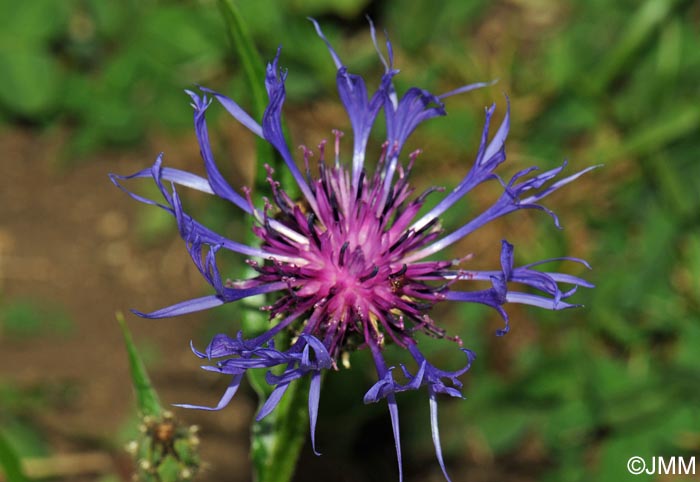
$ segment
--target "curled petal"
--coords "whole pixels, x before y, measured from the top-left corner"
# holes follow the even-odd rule
[[[233,375],[231,382],[224,393],[218,404],[214,407],[186,404],[174,404],[174,406],[183,408],[196,409],[210,411],[217,411],[223,409],[229,404],[239,387],[244,373]]]
[[[321,375],[320,370],[313,373],[310,384],[308,399],[308,405],[310,425],[310,433],[312,445],[312,449],[315,455],[322,455],[316,450],[315,433],[320,397]]]
[[[434,393],[431,393],[429,398],[430,410],[431,432],[437,459],[444,475],[448,482],[452,482],[446,470],[443,458],[439,431],[437,407],[437,401]]]
[[[494,204],[482,213],[461,227],[426,247],[414,252],[403,259],[404,262],[411,262],[422,259],[442,250],[493,220],[510,213],[522,209],[537,209],[548,213],[554,220],[555,224],[559,227],[558,219],[552,211],[536,203],[539,200],[563,186],[573,181],[582,175],[598,166],[590,167],[557,182],[540,192],[521,200],[523,193],[541,188],[544,184],[558,175],[566,165],[565,161],[561,166],[520,182],[518,182],[537,168],[525,169],[515,174],[504,188],[504,192]]]
[[[399,417],[398,407],[394,395],[390,394],[387,398],[392,426],[392,431],[394,439],[399,473],[399,482],[403,481],[402,457],[401,452]]]
[[[211,295],[185,301],[148,313],[141,312],[137,310],[130,310],[135,314],[141,317],[152,319],[157,319],[184,315],[212,308],[224,304],[224,302],[219,296]]]
[[[206,96],[200,97],[195,93],[191,91],[186,91],[193,100],[195,133],[199,143],[201,155],[204,161],[205,167],[211,188],[220,197],[229,201],[237,206],[245,212],[252,215],[252,210],[245,199],[233,189],[229,183],[224,178],[220,172],[214,160],[213,154],[211,149],[206,121],[206,111],[211,102],[207,98]]]
[[[261,408],[259,412],[256,416],[256,421],[260,421],[272,412],[276,407],[279,403],[282,397],[290,385],[288,383],[283,385],[278,385],[269,396]]]
[[[210,94],[238,121],[252,132],[259,137],[263,138],[262,127],[254,119],[233,100],[219,93],[204,87],[200,87],[201,91]]]

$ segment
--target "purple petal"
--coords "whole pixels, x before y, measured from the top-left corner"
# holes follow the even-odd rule
[[[409,263],[419,260],[438,252],[466,236],[487,223],[502,216],[521,209],[538,209],[547,213],[554,219],[556,226],[560,227],[556,215],[550,210],[535,203],[547,195],[578,178],[585,173],[599,166],[593,166],[557,182],[540,192],[524,199],[520,199],[521,195],[530,190],[541,188],[544,184],[558,175],[566,165],[566,161],[562,165],[519,183],[517,182],[537,168],[525,169],[515,174],[505,187],[505,191],[497,201],[489,208],[458,229],[429,245],[403,258],[402,262]]]
[[[132,312],[139,316],[151,319],[157,319],[178,316],[208,309],[221,305],[225,303],[248,297],[280,290],[287,287],[286,282],[276,282],[249,288],[241,289],[225,288],[220,294],[207,296],[186,301],[149,313],[144,313],[133,309]]]
[[[523,268],[528,268],[550,262],[563,261],[570,261],[578,263],[583,265],[590,270],[592,268],[588,262],[582,259],[573,257],[557,257],[553,258],[550,258],[543,260],[523,265]]]
[[[312,446],[312,449],[315,455],[322,455],[316,450],[315,441],[315,432],[320,398],[321,372],[318,371],[313,374],[311,379],[308,397],[308,405],[310,424],[310,430]]]
[[[217,411],[223,409],[229,404],[239,387],[243,377],[243,373],[232,376],[232,380],[216,407],[211,407],[187,404],[174,404],[174,406],[183,408],[204,410],[209,411]]]
[[[571,304],[553,299],[531,294],[516,292],[509,292],[506,297],[506,301],[512,303],[528,304],[529,305],[557,311],[571,308],[580,307],[583,305]]]
[[[282,127],[281,114],[283,104],[286,96],[285,85],[286,74],[279,71],[278,62],[281,51],[279,48],[273,60],[267,65],[265,83],[269,98],[269,102],[263,115],[262,128],[263,136],[280,154],[313,211],[318,214],[318,207],[314,196],[300,171],[296,165],[285,140]]]
[[[439,431],[438,421],[437,402],[435,394],[431,393],[429,402],[430,406],[431,433],[438,461],[444,475],[448,482],[452,482],[446,470],[442,454],[442,452]]]
[[[373,124],[391,87],[391,79],[397,72],[390,69],[379,51],[380,58],[387,69],[377,90],[369,100],[367,90],[364,80],[361,76],[349,73],[346,66],[342,62],[328,40],[323,33],[318,23],[313,19],[309,19],[313,23],[318,35],[326,44],[337,69],[337,87],[339,95],[349,117],[353,131],[353,160],[352,165],[353,183],[356,187],[363,166],[366,147]],[[376,46],[376,38],[373,25],[370,20],[372,36]]]
[[[385,59],[378,45],[376,34],[376,30],[373,22],[367,14],[366,18],[370,26],[370,32],[373,43],[376,51],[381,61],[385,68],[385,73],[393,69],[393,53],[390,41],[386,38],[387,51],[389,55],[389,62]]]
[[[206,122],[206,109],[210,105],[205,96],[201,98],[194,92],[187,91],[193,101],[195,133],[200,147],[200,152],[205,164],[205,167],[211,188],[220,197],[229,201],[248,213],[252,213],[252,210],[248,203],[242,196],[238,194],[224,178],[216,166],[210,144]]]
[[[200,87],[200,90],[204,92],[209,93],[215,97],[219,102],[234,118],[256,135],[262,138],[263,137],[262,128],[254,119],[233,100],[215,91],[204,87]]]
[[[502,269],[506,280],[510,280],[513,267],[513,260],[514,246],[506,241],[507,240],[502,240],[502,247],[500,260]]]
[[[594,288],[595,285],[581,278],[571,275],[563,273],[547,273],[552,279],[559,283],[565,283],[584,287],[589,288]]]
[[[130,310],[135,314],[142,317],[152,319],[157,319],[178,316],[208,309],[224,304],[224,301],[216,295],[211,295],[181,302],[149,313],[145,313],[135,310]]]
[[[499,128],[486,149],[478,160],[478,164],[482,164],[484,160],[488,163],[489,160],[495,157],[498,152],[503,150],[507,136],[509,132],[510,122],[509,123],[510,115],[510,102],[508,97],[506,96],[507,109],[503,120]]]
[[[602,167],[602,164],[600,165],[591,166],[576,173],[566,178],[560,180],[553,184],[548,188],[535,195],[529,197],[520,201],[524,204],[530,204],[534,202],[538,201],[553,192],[557,190],[561,187],[572,182],[577,179],[584,174],[597,168]],[[565,162],[562,166],[562,169],[566,164]]]
[[[443,94],[437,96],[440,100],[451,96],[457,95],[475,90],[480,88],[487,87],[494,85],[498,81],[497,79],[489,82],[481,82],[465,85],[463,86]]]
[[[209,194],[215,194],[208,181],[200,176],[182,170],[165,167],[162,170],[162,179],[180,185]],[[152,172],[150,167],[128,176],[121,176],[110,174],[110,177],[117,179],[126,180],[136,178],[148,178],[152,177]]]
[[[399,473],[399,482],[403,482],[402,456],[401,455],[401,446],[399,428],[399,416],[398,407],[394,395],[390,394],[387,398],[391,420],[393,435],[395,443]]]
[[[279,385],[275,388],[263,405],[256,417],[256,421],[260,421],[272,412],[276,407],[289,386],[288,382],[287,384]]]
[[[329,354],[327,349],[320,340],[311,335],[304,334],[302,336],[309,346],[313,348],[316,359],[316,366],[319,368],[330,368],[332,364],[332,360]]]
[[[413,87],[408,90],[398,102],[395,108],[388,98],[385,103],[385,109],[387,128],[387,140],[392,144],[396,142],[400,150],[407,138],[420,123],[424,121],[439,116],[447,115],[443,105],[439,98],[426,90]]]
[[[375,403],[382,399],[387,397],[397,391],[399,391],[400,386],[394,381],[392,372],[394,368],[393,366],[386,371],[385,375],[372,386],[366,393],[363,398],[363,403],[367,404],[371,403]]]
[[[319,37],[324,41],[335,64],[337,69],[340,69],[343,65],[328,39],[323,33],[321,28],[317,21],[311,17],[307,17],[308,20],[311,21]]]
[[[493,177],[492,173],[496,167],[505,161],[505,138],[508,132],[509,120],[509,107],[503,121],[492,141],[487,145],[491,118],[495,109],[495,103],[486,110],[486,116],[480,146],[474,164],[468,173],[453,190],[434,207],[411,226],[413,230],[418,230],[446,211],[477,185]]]

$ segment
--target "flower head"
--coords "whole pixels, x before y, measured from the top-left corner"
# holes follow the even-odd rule
[[[364,396],[365,403],[387,400],[395,437],[400,475],[401,459],[396,393],[426,387],[429,394],[432,431],[437,457],[446,478],[437,425],[437,394],[462,397],[460,377],[469,367],[475,355],[467,349],[464,368],[451,373],[430,365],[419,349],[415,336],[419,331],[443,338],[446,334],[430,316],[431,307],[446,300],[480,303],[496,309],[506,322],[499,335],[509,331],[506,303],[522,303],[557,311],[574,306],[567,301],[579,286],[592,286],[576,276],[533,269],[548,260],[514,267],[513,244],[501,242],[501,268],[481,272],[460,267],[467,260],[432,260],[433,256],[492,220],[518,210],[532,208],[546,211],[559,226],[556,216],[538,202],[548,194],[581,176],[586,170],[555,181],[566,165],[535,175],[534,168],[524,169],[505,182],[493,171],[506,160],[504,144],[509,130],[509,108],[493,137],[490,133],[495,104],[487,108],[479,150],[465,177],[430,210],[418,216],[428,194],[442,190],[435,188],[416,196],[408,180],[419,151],[406,154],[403,145],[421,122],[445,114],[444,99],[488,84],[472,84],[439,96],[415,87],[398,97],[393,85],[394,70],[391,44],[387,41],[387,59],[381,54],[371,22],[372,39],[386,70],[371,97],[362,77],[349,73],[316,22],[312,22],[337,68],[337,88],[352,128],[352,161],[347,163],[340,157],[341,132],[335,131],[331,146],[321,141],[313,170],[314,153],[302,145],[303,171],[299,169],[283,135],[281,117],[287,74],[278,67],[280,51],[267,66],[265,84],[270,99],[260,124],[231,99],[203,87],[200,93],[188,92],[192,100],[195,127],[207,178],[163,166],[161,155],[152,167],[128,176],[111,176],[121,189],[123,179],[151,177],[162,192],[163,204],[126,191],[139,201],[158,206],[173,215],[192,259],[215,293],[139,316],[161,318],[204,310],[254,295],[273,293],[274,303],[264,307],[275,324],[259,337],[217,335],[203,352],[193,349],[198,357],[219,362],[203,368],[232,376],[231,384],[216,407],[185,407],[220,410],[232,399],[248,368],[286,366],[281,375],[268,374],[267,381],[275,388],[257,416],[260,420],[272,411],[294,379],[310,375],[309,407],[312,443],[318,410],[322,370],[337,369],[340,357],[354,346],[370,350],[379,379]],[[291,198],[276,179],[274,170],[266,165],[271,196],[258,208],[247,189],[241,194],[231,187],[218,170],[210,147],[205,116],[213,97],[238,121],[271,144],[285,162],[302,196],[301,202]],[[184,211],[175,186],[184,186],[226,199],[255,219],[256,247],[227,238],[203,226]],[[444,233],[439,217],[479,184],[496,179],[503,187],[503,193],[490,207],[452,232]],[[215,257],[221,249],[243,254],[257,275],[243,281],[222,281]],[[406,349],[416,362],[413,371],[401,365],[401,382],[394,379],[395,370],[384,360],[383,347],[390,342]],[[386,125],[386,138],[379,153],[367,152],[370,131],[383,109]],[[457,280],[491,282],[488,289],[458,291],[451,288]],[[273,338],[284,329],[292,332],[295,340],[287,350],[276,349]],[[367,157],[378,159],[371,174],[364,165]],[[518,291],[513,285],[527,285],[539,294]],[[586,265],[583,260],[558,257]]]

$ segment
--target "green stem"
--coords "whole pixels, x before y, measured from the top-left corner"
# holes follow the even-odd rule
[[[127,351],[131,380],[135,392],[138,410],[145,416],[162,417],[163,410],[157,393],[152,385],[144,364],[135,345],[122,313],[118,312],[116,318],[121,328]]]
[[[274,411],[262,420],[254,422],[251,429],[251,455],[256,482],[288,482],[292,479],[300,451],[303,446],[308,425],[308,416],[306,396],[310,382],[305,379],[292,383]],[[262,119],[266,105],[265,98],[263,65],[234,0],[219,0],[219,5],[234,52],[239,57],[252,98],[252,110],[255,118]],[[265,296],[257,296],[243,300],[243,331],[250,337],[259,335],[269,329],[270,322],[260,309],[266,302]],[[258,396],[260,408],[272,391],[272,387],[265,381],[265,370],[248,370],[247,378]],[[270,145],[262,139],[257,139],[257,161],[264,158],[273,168],[284,165]],[[254,191],[259,192],[267,187],[266,173],[258,164],[255,171]],[[289,336],[284,333],[277,336],[276,345],[283,349],[289,346]],[[258,238],[250,230],[246,241],[251,245],[259,244]],[[257,273],[247,266],[242,272],[243,278],[253,277]],[[284,177],[285,169],[278,169]],[[288,192],[293,197],[295,192]],[[251,218],[251,227],[254,222]]]

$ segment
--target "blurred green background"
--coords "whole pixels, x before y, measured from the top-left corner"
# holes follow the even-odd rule
[[[584,273],[575,264],[556,267],[589,278],[597,287],[575,295],[585,308],[563,312],[511,309],[512,331],[502,339],[493,335],[502,322],[489,309],[461,305],[437,310],[433,317],[479,355],[472,369],[465,377],[467,401],[443,399],[439,409],[444,452],[454,481],[563,481],[662,480],[651,475],[630,476],[625,467],[629,457],[700,455],[700,241],[700,4],[690,0],[633,0],[446,0],[438,5],[427,0],[260,0],[237,3],[263,58],[268,59],[283,45],[281,64],[289,69],[286,119],[294,144],[314,145],[334,128],[350,130],[334,91],[334,66],[306,17],[316,17],[348,66],[375,86],[383,70],[371,44],[365,13],[389,34],[395,49],[399,92],[414,84],[439,94],[469,82],[500,79],[493,87],[447,100],[448,117],[430,121],[410,141],[424,149],[415,174],[416,186],[456,185],[475,155],[486,105],[495,102],[502,117],[507,93],[512,103],[512,125],[504,174],[532,165],[549,169],[567,158],[575,171],[600,162],[605,165],[545,201],[559,215],[565,230],[557,231],[546,216],[522,212],[488,226],[453,248],[450,256],[473,252],[478,266],[494,266],[504,237],[515,244],[518,264],[564,255],[586,258],[595,269]],[[127,199],[108,183],[107,172],[127,173],[148,166],[161,150],[170,165],[202,172],[185,88],[206,84],[250,107],[251,98],[214,1],[1,0],[0,5],[0,140],[3,152],[0,197],[0,453],[18,453],[32,476],[49,479],[112,482],[128,479],[130,468],[121,447],[136,431],[124,350],[113,313],[128,308],[153,309],[207,292],[167,217]],[[317,441],[323,456],[317,459],[306,446],[296,480],[397,480],[388,413],[384,405],[363,406],[362,396],[375,380],[366,352],[353,355],[353,369],[330,374],[324,381]],[[201,348],[214,333],[238,331],[236,306],[182,319],[129,322],[164,402],[214,403],[227,381],[202,374],[186,343],[191,339]],[[178,418],[202,425],[202,457],[210,462],[199,480],[249,480],[247,429],[255,407],[254,395],[246,388],[226,411],[215,413],[177,411]],[[399,396],[407,481],[443,480],[432,449],[426,393]],[[236,187],[252,183],[253,141],[220,110],[212,108],[211,129],[217,157]],[[235,237],[244,223],[230,207],[194,196],[186,201],[203,221]],[[437,366],[457,367],[462,354],[447,340],[420,340]],[[479,190],[444,220],[452,227],[496,197],[496,186]],[[235,272],[242,259],[224,259],[224,271]]]

